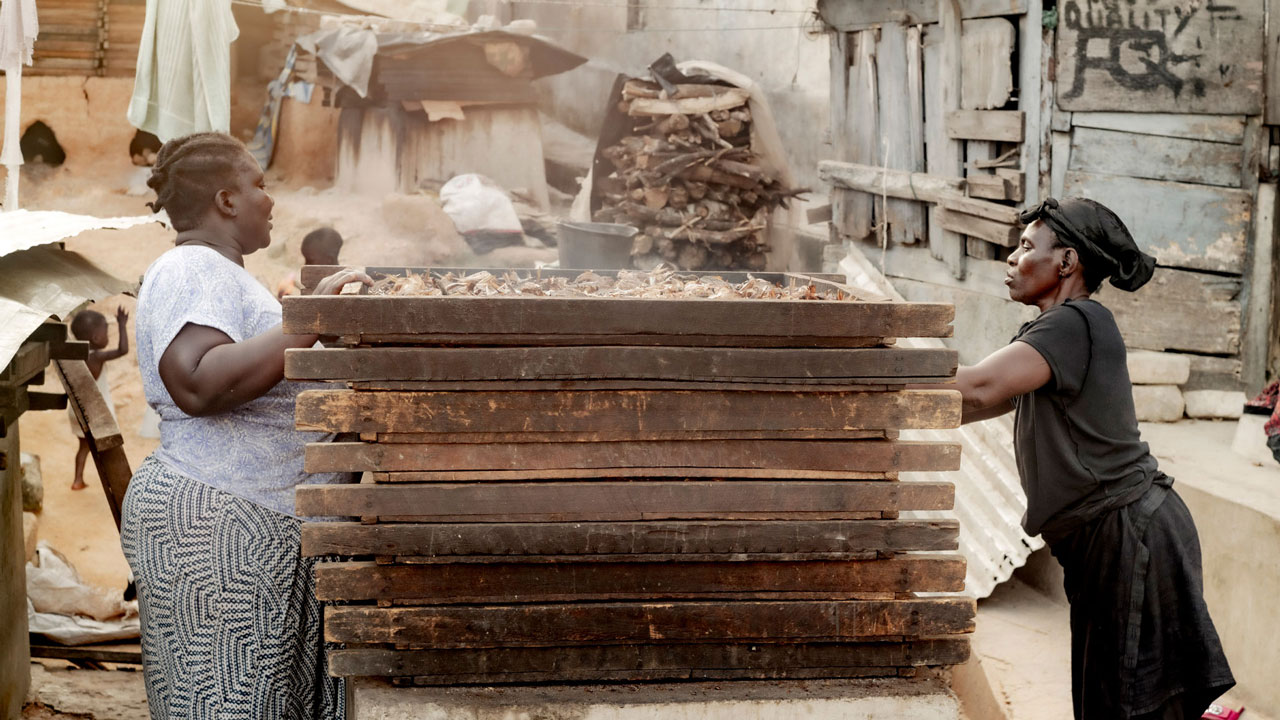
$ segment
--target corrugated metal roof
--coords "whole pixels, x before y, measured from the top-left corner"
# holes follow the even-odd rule
[[[901,439],[958,442],[962,447],[961,469],[957,472],[937,473],[901,473],[903,481],[926,480],[953,482],[956,489],[955,508],[948,512],[904,512],[903,517],[934,518],[957,518],[960,524],[959,543],[961,553],[968,561],[964,594],[976,598],[986,597],[1017,568],[1024,564],[1030,554],[1046,544],[1039,536],[1031,537],[1022,530],[1021,520],[1027,506],[1013,455],[1013,423],[1010,414],[950,430],[902,431]],[[902,301],[902,297],[873,265],[855,247],[839,265],[849,284],[877,292]],[[899,339],[901,347],[945,347],[941,340],[926,338]]]
[[[158,220],[156,216],[101,218],[59,212],[18,210],[0,214],[0,368],[5,367],[33,331],[52,316],[63,320],[86,303],[131,289],[133,285],[107,273],[79,254],[47,246],[95,229],[123,229]]]
[[[105,218],[54,211],[32,211],[19,209],[13,211],[0,213],[0,257],[42,245],[60,242],[90,230],[101,229],[124,229],[152,222],[159,222],[163,219],[157,215]]]

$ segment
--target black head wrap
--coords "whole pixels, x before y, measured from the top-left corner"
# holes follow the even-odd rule
[[[1155,266],[1155,258],[1141,251],[1123,222],[1113,211],[1095,201],[1081,198],[1068,198],[1060,202],[1053,198],[1047,198],[1040,204],[1021,213],[1020,220],[1025,225],[1040,219],[1053,231],[1061,242],[1077,250],[1083,264],[1093,270],[1103,271],[1115,287],[1130,292],[1135,291],[1151,279]]]

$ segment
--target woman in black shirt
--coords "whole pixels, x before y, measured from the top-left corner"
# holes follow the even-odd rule
[[[1089,199],[1048,200],[1021,215],[1026,226],[1005,279],[1012,300],[1039,307],[1042,314],[1022,327],[1011,343],[974,366],[960,368],[954,388],[962,392],[965,423],[1015,411],[1015,451],[1028,506],[1022,525],[1030,535],[1041,533],[1064,569],[1066,591],[1071,605],[1073,705],[1077,720],[1194,718],[1235,683],[1203,599],[1200,548],[1191,515],[1139,435],[1123,341],[1110,311],[1090,297],[1106,278],[1122,290],[1135,291],[1151,278],[1156,261],[1139,250],[1122,221],[1111,210]]]

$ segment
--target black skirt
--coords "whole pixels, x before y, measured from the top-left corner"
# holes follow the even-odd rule
[[[1154,711],[1179,697],[1188,707],[1205,708],[1235,683],[1203,598],[1201,555],[1196,529],[1187,507],[1163,476],[1140,499],[1090,520],[1061,537],[1045,538],[1064,569],[1065,587],[1070,604],[1073,702],[1076,720],[1126,719]]]

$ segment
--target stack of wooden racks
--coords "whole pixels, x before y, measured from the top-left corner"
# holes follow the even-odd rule
[[[359,484],[301,486],[296,493],[299,515],[360,518],[303,525],[303,554],[354,558],[317,565],[316,593],[326,603],[325,638],[345,646],[329,655],[331,674],[388,677],[424,685],[708,679],[902,676],[967,659],[973,600],[953,595],[917,596],[962,591],[965,569],[954,521],[901,519],[899,511],[951,509],[955,491],[949,483],[898,481],[898,472],[958,469],[958,445],[898,441],[898,429],[955,427],[961,416],[957,392],[904,390],[904,383],[944,381],[956,371],[953,350],[894,348],[894,338],[949,336],[952,305],[884,302],[516,297],[314,296],[285,298],[284,332],[337,336],[342,346],[288,351],[285,372],[290,379],[344,381],[346,388],[305,391],[297,400],[298,428],[358,434],[359,441],[309,445],[307,471],[363,473]]]

